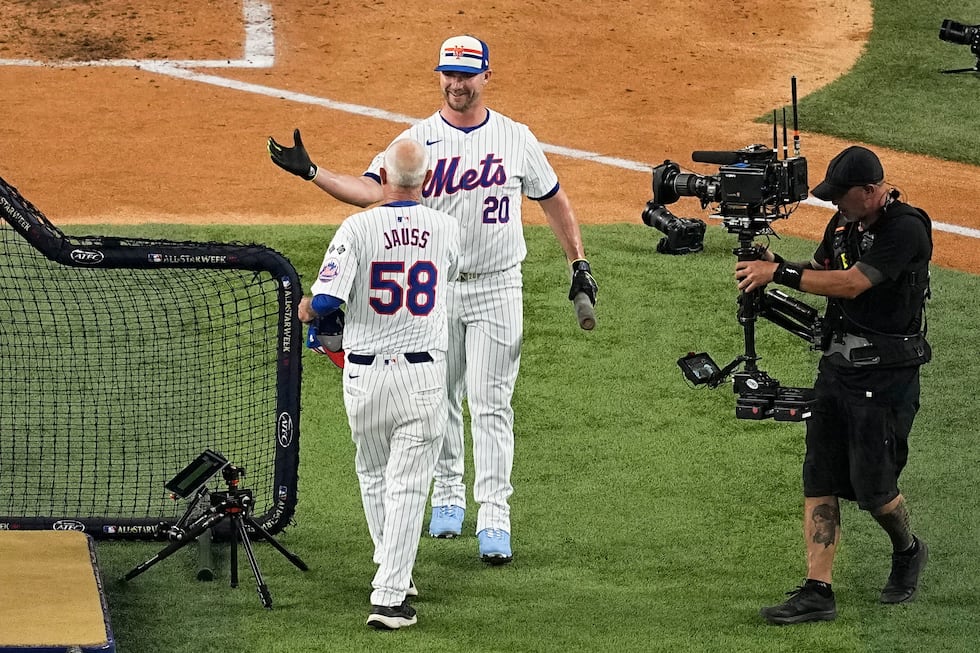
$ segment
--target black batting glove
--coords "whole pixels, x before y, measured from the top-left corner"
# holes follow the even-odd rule
[[[285,147],[279,144],[270,136],[267,146],[272,162],[283,169],[308,181],[312,181],[317,173],[317,166],[313,164],[301,140],[300,131],[297,127],[294,131],[294,147]]]
[[[569,292],[569,300],[574,300],[575,296],[580,293],[585,293],[594,307],[596,300],[598,287],[591,273],[591,269],[587,260],[583,259],[577,259],[571,263],[572,274],[571,285]]]

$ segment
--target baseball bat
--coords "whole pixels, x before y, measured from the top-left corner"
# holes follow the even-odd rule
[[[595,319],[594,308],[585,292],[580,292],[575,297],[573,302],[578,322],[581,328],[588,331],[592,330],[595,326]]]

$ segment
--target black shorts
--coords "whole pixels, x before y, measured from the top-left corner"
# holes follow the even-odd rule
[[[898,479],[908,460],[908,437],[919,406],[919,367],[890,369],[839,368],[822,360],[815,385],[816,398],[811,417],[807,422],[806,453],[803,468],[803,488],[805,497],[835,496],[857,502],[860,508],[871,511],[888,503],[898,496]]]

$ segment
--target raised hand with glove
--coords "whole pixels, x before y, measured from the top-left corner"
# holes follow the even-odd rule
[[[308,181],[312,181],[317,175],[318,168],[311,160],[302,142],[300,131],[297,127],[294,131],[294,147],[285,147],[278,143],[271,137],[268,140],[267,148],[273,162],[283,169]]]
[[[294,130],[294,147],[288,147],[281,144],[271,137],[267,140],[267,149],[273,163],[284,170],[305,180],[314,182],[315,186],[326,192],[336,199],[356,206],[367,207],[383,199],[380,180],[376,177],[364,175],[359,176],[340,174],[327,168],[318,166],[312,162],[303,144],[299,128]]]

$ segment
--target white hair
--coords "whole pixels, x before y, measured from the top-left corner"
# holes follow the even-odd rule
[[[389,183],[394,186],[409,188],[421,187],[424,182],[428,167],[429,159],[427,150],[422,144],[413,139],[406,138],[397,140],[388,147],[384,155],[384,165]]]

